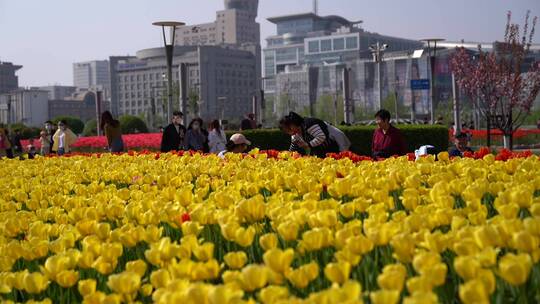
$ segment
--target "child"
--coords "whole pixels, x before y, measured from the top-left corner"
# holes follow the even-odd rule
[[[34,139],[32,138],[29,139],[29,144],[27,145],[28,159],[34,159],[35,156],[37,152],[36,153],[36,149],[34,145]]]
[[[40,134],[40,138],[39,140],[41,144],[40,154],[44,156],[49,154],[50,150],[51,140],[46,131],[41,131]]]
[[[449,155],[452,157],[463,157],[463,153],[468,152],[472,152],[472,149],[468,146],[469,142],[469,136],[465,133],[459,133],[455,135],[454,140],[455,148],[451,149]]]

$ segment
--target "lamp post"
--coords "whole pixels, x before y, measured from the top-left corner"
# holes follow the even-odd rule
[[[434,106],[435,92],[434,94],[435,88],[435,75],[434,71],[435,63],[437,48],[437,43],[440,42],[445,41],[445,39],[439,38],[429,38],[419,40],[427,44],[428,54],[428,66],[430,70],[430,79],[431,77],[430,84],[430,114],[431,124],[434,124]],[[433,50],[432,48],[433,45]]]
[[[167,117],[167,121],[171,119],[172,115],[173,105],[173,89],[172,68],[174,51],[175,35],[176,29],[177,27],[185,25],[185,23],[172,21],[161,21],[152,23],[154,26],[158,26],[162,28],[163,40],[166,53],[167,67],[168,89],[168,96]],[[167,27],[170,31],[171,36],[168,43],[165,31]]]
[[[381,109],[382,105],[382,90],[383,92],[382,80],[381,65],[384,53],[384,51],[390,46],[387,44],[380,44],[380,42],[377,42],[377,43],[369,47],[369,49],[372,53],[374,62],[377,64],[378,86],[379,97],[378,98],[378,109]]]

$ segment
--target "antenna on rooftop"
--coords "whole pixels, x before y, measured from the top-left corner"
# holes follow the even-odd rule
[[[316,15],[318,15],[318,0],[313,0],[313,13]]]

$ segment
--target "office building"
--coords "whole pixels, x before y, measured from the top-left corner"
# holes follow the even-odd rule
[[[199,116],[208,121],[214,119],[225,119],[238,122],[243,115],[251,111],[253,96],[257,96],[257,69],[255,57],[251,52],[215,46],[176,46],[174,51],[173,68],[173,83],[174,109],[180,109],[187,113],[190,117]],[[112,108],[118,108],[118,114],[144,115],[148,118],[151,113],[155,113],[158,117],[162,117],[162,124],[169,120],[163,116],[166,111],[167,97],[166,60],[163,48],[154,48],[137,51],[137,56],[119,59],[111,56],[111,62],[116,61],[116,65],[112,66],[111,79],[116,85],[112,87]],[[184,110],[181,105],[180,72],[179,66],[186,63],[186,95],[188,99],[188,108]]]
[[[0,62],[0,94],[9,92],[18,88],[18,77],[15,72],[23,67],[19,65],[15,65],[10,62]]]
[[[51,86],[45,86],[39,87],[36,89],[44,90],[48,92],[49,94],[49,100],[56,100],[63,99],[70,96],[76,92],[77,88],[78,87],[72,86],[53,85]]]
[[[106,60],[96,60],[92,61],[73,63],[73,78],[74,86],[81,89],[94,90],[102,91],[106,100],[110,99],[110,77],[109,62]]]
[[[70,96],[62,99],[51,99],[48,103],[48,107],[49,117],[52,119],[61,116],[70,116],[79,118],[84,122],[92,119],[96,119],[97,112],[96,107],[96,96],[94,92],[88,91],[81,91],[74,93]],[[108,102],[102,100],[101,111],[109,110]]]
[[[27,126],[36,127],[40,127],[45,121],[49,119],[48,114],[48,92],[43,90],[35,89],[19,89],[0,95],[0,122],[5,124],[10,123],[22,123]]]

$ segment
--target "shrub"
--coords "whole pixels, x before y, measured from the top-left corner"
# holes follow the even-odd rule
[[[38,138],[41,130],[39,128],[35,127],[28,127],[21,123],[16,123],[11,125],[11,131],[12,131],[11,135],[13,135],[16,131],[20,131],[21,139]]]
[[[55,118],[54,117],[53,122],[54,124],[58,124],[58,122],[62,120],[66,121],[67,124],[70,129],[76,134],[81,134],[83,131],[85,126],[83,121],[76,117],[68,116],[60,116]]]
[[[148,129],[146,123],[140,118],[136,116],[126,115],[124,115],[119,118],[123,134],[148,133]]]
[[[401,131],[405,138],[407,145],[407,151],[412,152],[423,145],[431,145],[435,147],[436,152],[447,151],[449,139],[448,129],[442,126],[410,125],[400,125],[396,127]],[[241,132],[252,142],[253,146],[265,150],[269,149],[282,150],[288,150],[290,143],[290,137],[277,129],[261,129],[257,130],[248,130]],[[371,155],[371,149],[373,134],[376,126],[355,126],[353,127],[340,127],[345,133],[352,143],[351,151],[360,155]],[[234,132],[228,132],[229,137]]]
[[[97,121],[94,119],[93,119],[86,122],[83,132],[83,136],[96,136],[97,134]]]

